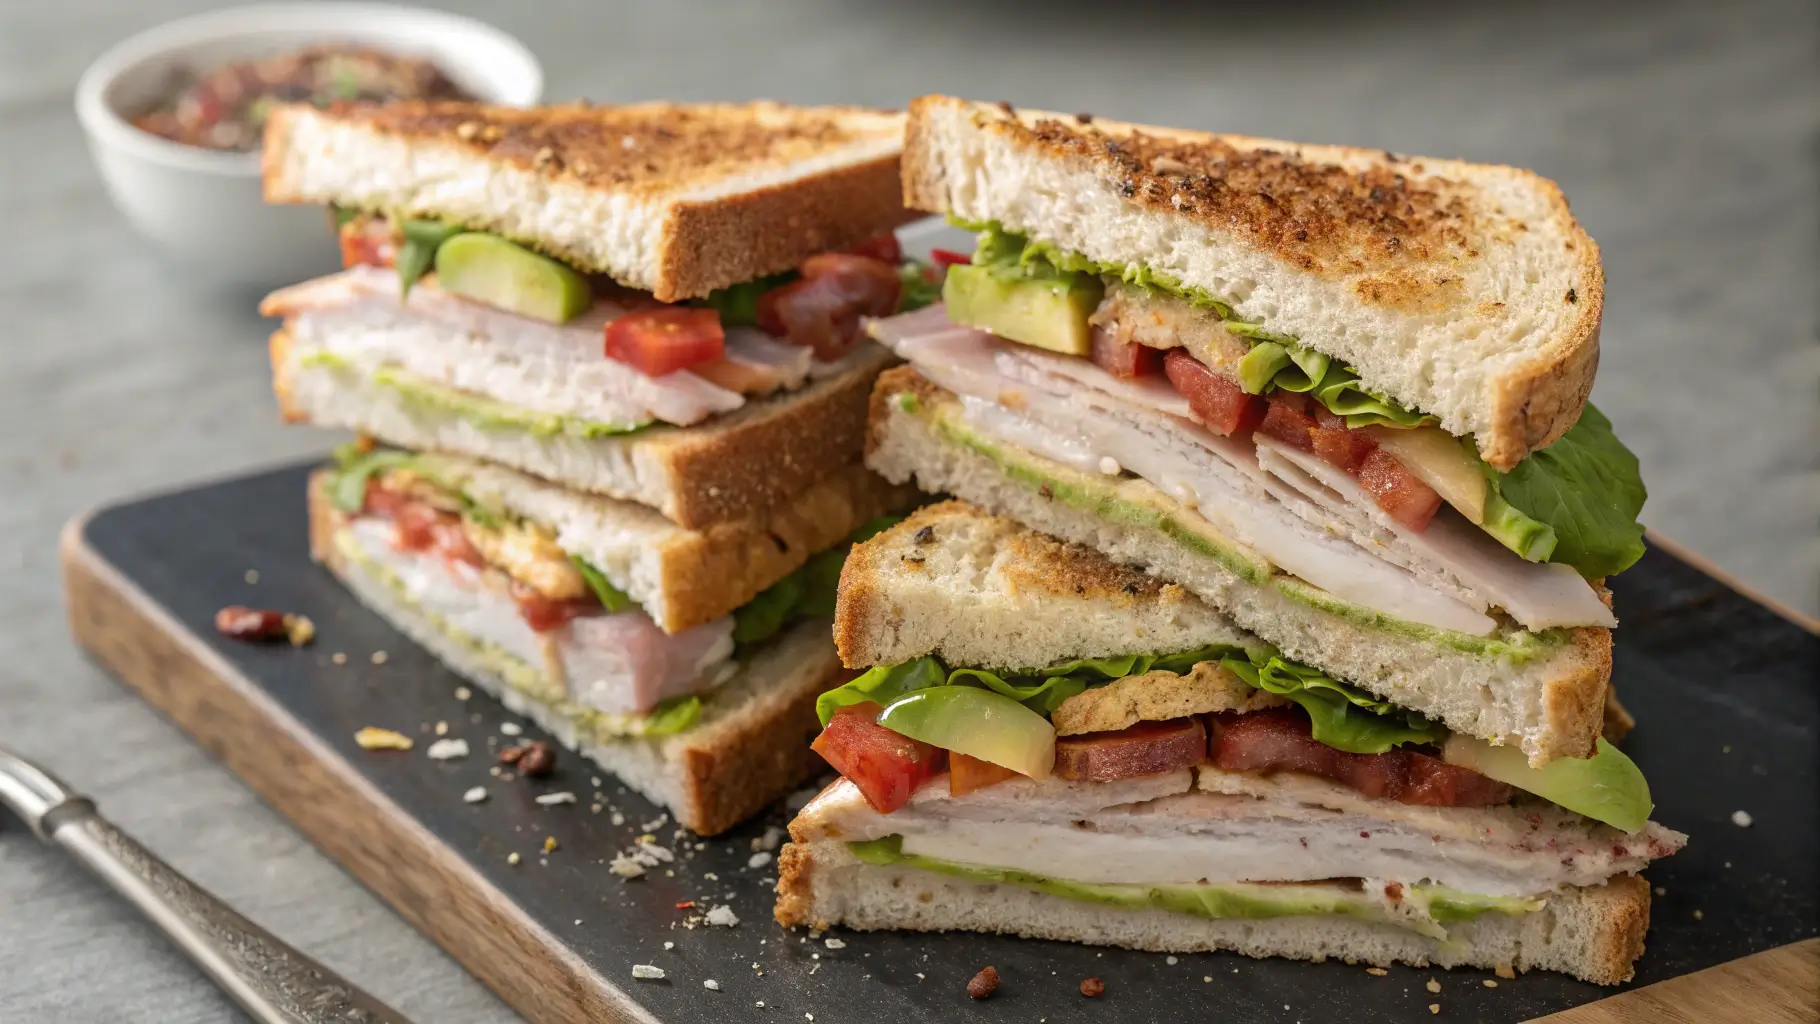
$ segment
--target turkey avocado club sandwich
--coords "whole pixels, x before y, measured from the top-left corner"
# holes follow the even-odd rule
[[[680,823],[706,835],[720,832],[787,792],[814,764],[806,746],[818,726],[811,707],[818,694],[846,678],[827,638],[836,582],[851,536],[862,536],[907,496],[854,463],[818,482],[795,504],[761,518],[687,531],[645,506],[561,488],[518,472],[456,456],[350,448],[311,481],[311,551],[366,604],[452,668],[675,814]]]
[[[958,495],[1184,584],[1290,655],[1479,737],[1516,743],[1536,761],[1590,754],[1609,673],[1611,611],[1603,580],[1642,555],[1638,464],[1587,399],[1595,368],[1604,283],[1598,253],[1551,182],[1508,168],[1139,126],[926,97],[912,104],[904,162],[906,201],[979,231],[978,251],[947,274],[943,305],[876,322],[872,331],[912,364],[878,389],[869,463],[891,478]]]
[[[338,213],[345,270],[273,293],[261,310],[285,321],[271,344],[275,386],[286,417],[363,431],[397,446],[478,456],[584,490],[647,504],[688,529],[744,518],[785,500],[858,457],[869,386],[891,355],[861,338],[860,319],[915,308],[935,297],[926,268],[902,258],[892,228],[908,219],[898,184],[902,115],[849,108],[792,108],[774,104],[503,109],[460,103],[405,103],[382,107],[279,107],[267,122],[263,180],[269,202],[330,204]]]
[[[1685,837],[1649,820],[1649,790],[1635,764],[1604,740],[1592,759],[1562,759],[1536,770],[1517,750],[1488,744],[1289,659],[1185,590],[958,502],[928,507],[852,550],[842,575],[834,636],[845,663],[867,671],[817,702],[824,728],[814,746],[842,775],[794,820],[781,858],[776,917],[788,926],[987,931],[1172,952],[1227,950],[1262,956],[1563,971],[1605,985],[1630,978],[1648,924],[1649,888],[1636,872],[1682,847]]]

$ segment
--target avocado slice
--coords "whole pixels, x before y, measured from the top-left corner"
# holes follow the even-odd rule
[[[565,323],[588,309],[593,300],[587,279],[567,266],[493,234],[466,231],[447,239],[436,249],[435,266],[440,286],[446,290],[514,313],[554,323]]]
[[[949,268],[942,292],[948,314],[953,321],[981,328],[1006,339],[1070,355],[1085,356],[1091,352],[1091,335],[1088,319],[1103,298],[1104,286],[1097,277],[1075,273],[1019,274],[999,267],[958,264]]]

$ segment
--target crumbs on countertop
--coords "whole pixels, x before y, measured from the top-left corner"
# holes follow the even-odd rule
[[[355,741],[362,749],[370,751],[383,750],[406,751],[411,750],[415,742],[409,737],[394,730],[368,726],[357,731],[354,737]]]

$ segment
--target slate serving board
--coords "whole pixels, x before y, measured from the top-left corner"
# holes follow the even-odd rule
[[[1430,1002],[1451,1020],[1518,1021],[1599,1000],[1613,991],[1540,972],[1485,988],[1489,972],[1398,969],[1376,978],[1359,966],[1263,961],[1228,955],[1165,956],[990,936],[838,933],[839,949],[770,921],[774,864],[751,866],[754,838],[787,819],[783,809],[697,848],[667,824],[648,830],[680,854],[671,869],[624,883],[604,867],[661,813],[571,755],[548,781],[504,781],[488,774],[501,723],[517,720],[484,695],[457,700],[458,680],[359,605],[307,557],[303,465],[106,508],[68,527],[63,553],[72,627],[79,641],[225,762],[324,849],[527,1016],[541,1020],[782,1021],[1002,1021],[1385,1021],[1429,1018]],[[1658,547],[1613,583],[1620,618],[1614,682],[1639,723],[1626,748],[1652,780],[1657,819],[1692,836],[1687,850],[1647,872],[1661,894],[1634,988],[1819,935],[1820,829],[1815,740],[1820,723],[1820,638]],[[306,613],[319,628],[313,647],[251,646],[215,635],[212,614],[232,602]],[[418,740],[409,754],[361,751],[352,736],[368,724],[394,728]],[[474,749],[467,759],[437,762],[424,756],[437,720]],[[1004,982],[990,1002],[969,1001],[964,983],[984,964],[996,965]],[[741,919],[736,928],[686,926],[685,920],[723,902]],[[573,791],[577,804],[543,808],[534,794]],[[1103,998],[1085,1001],[1076,988],[1088,976],[1106,981]],[[634,981],[633,964],[661,966],[665,981]],[[464,790],[487,786],[487,802],[466,805]],[[1752,816],[1749,828],[1732,823],[1738,809]]]

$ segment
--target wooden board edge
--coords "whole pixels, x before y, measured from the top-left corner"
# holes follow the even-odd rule
[[[1759,591],[1723,570],[1710,560],[1670,537],[1654,529],[1647,529],[1646,542],[1725,585],[1747,599],[1766,608],[1795,625],[1813,634],[1820,635],[1820,619],[1809,615]]]
[[[1714,1021],[1750,1021],[1754,1024],[1809,1024],[1820,1019],[1820,938],[1812,938],[1734,960],[1533,1020],[1530,1024],[1633,1024],[1647,1020],[1653,1024],[1707,1024]]]
[[[520,1013],[530,1019],[584,1023],[606,1020],[656,1024],[656,1019],[554,937],[507,896],[431,834],[85,543],[85,530],[90,514],[67,522],[58,543],[67,615],[72,636],[101,664],[179,726],[322,850]]]

